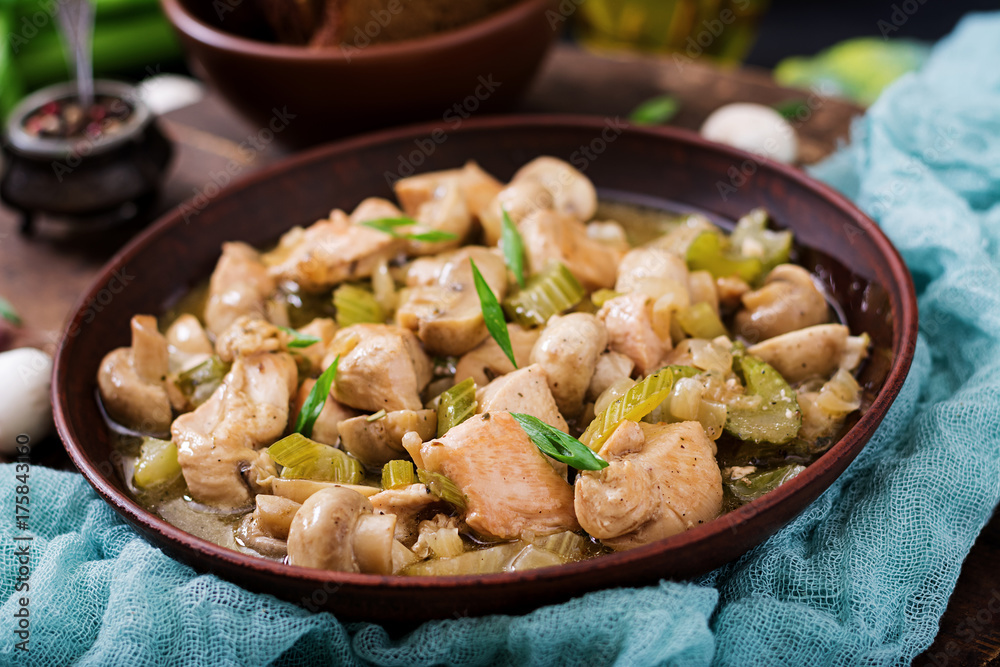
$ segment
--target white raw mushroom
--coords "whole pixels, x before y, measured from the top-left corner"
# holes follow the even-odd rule
[[[798,154],[798,138],[792,125],[775,110],[763,105],[748,103],[734,103],[721,107],[708,116],[700,131],[702,136],[707,139],[732,146],[763,157],[786,163],[794,163]]]
[[[0,353],[0,453],[7,455],[15,454],[19,445],[25,444],[32,445],[44,438],[52,429],[52,411],[50,399],[50,385],[53,361],[50,356],[41,350],[30,348],[22,348]],[[18,435],[28,437],[28,443],[18,442]]]

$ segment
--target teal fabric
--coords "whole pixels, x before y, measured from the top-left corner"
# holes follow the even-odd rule
[[[0,663],[32,665],[261,665],[266,664],[505,665],[904,665],[931,643],[964,558],[1000,498],[1000,66],[1000,14],[971,16],[937,48],[925,68],[896,82],[856,126],[852,144],[815,172],[846,192],[879,221],[913,270],[920,297],[921,337],[909,379],[881,428],[849,471],[803,514],[762,546],[697,582],[664,582],[641,589],[603,591],[519,617],[460,618],[430,623],[397,640],[374,624],[342,624],[329,614],[316,614],[190,570],[166,557],[123,524],[77,475],[32,469],[31,653],[14,653],[15,612],[14,467],[0,466],[0,569]]]

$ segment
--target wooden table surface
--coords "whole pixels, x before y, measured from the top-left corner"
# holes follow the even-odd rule
[[[739,69],[726,71],[698,63],[630,56],[595,56],[561,45],[553,53],[519,111],[530,112],[563,112],[625,117],[639,102],[669,92],[681,101],[681,110],[671,124],[695,130],[709,113],[726,102],[749,101],[772,105],[795,100],[807,101],[811,110],[806,119],[794,122],[800,138],[803,163],[817,162],[848,137],[849,121],[863,110],[847,103],[777,86],[765,71]],[[0,208],[0,294],[12,302],[26,323],[22,329],[0,332],[12,339],[12,346],[31,345],[54,352],[69,312],[102,265],[135,233],[136,228],[123,228],[97,233],[80,233],[44,220],[35,239],[18,235],[17,220],[10,210]],[[934,645],[914,661],[914,665],[1000,665],[1000,539],[1000,519],[996,519],[984,530],[967,560]],[[236,147],[258,129],[237,116],[223,101],[210,92],[201,102],[166,114],[160,121],[178,150],[158,210],[164,211],[195,195],[233,158],[243,159]],[[56,437],[38,445],[33,456],[35,462],[60,467],[71,467]],[[289,154],[289,150],[274,142],[244,162],[244,175]]]

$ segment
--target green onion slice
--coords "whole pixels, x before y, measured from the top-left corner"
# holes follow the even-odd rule
[[[427,486],[431,493],[459,509],[464,510],[467,506],[467,500],[465,496],[451,479],[440,473],[419,469],[418,468],[417,473],[419,481]]]
[[[658,125],[668,123],[679,112],[680,102],[673,95],[661,95],[648,100],[637,107],[631,112],[629,119],[634,123],[640,125]]]
[[[514,355],[503,311],[496,297],[476,266],[474,261],[470,259],[475,285],[481,304],[485,323],[489,332],[516,369],[518,367]]]
[[[609,465],[606,461],[581,442],[531,415],[516,413],[509,413],[519,424],[538,449],[552,458],[562,462],[578,470],[601,470]]]
[[[320,375],[298,414],[294,430],[307,438],[311,436],[313,428],[324,406],[333,384],[337,371],[340,356],[338,355],[330,366]]]
[[[525,327],[533,327],[544,326],[550,318],[575,306],[584,298],[586,292],[570,271],[562,263],[553,263],[544,271],[530,278],[525,288],[507,298],[504,303],[504,309],[512,320]]]
[[[321,339],[315,336],[301,333],[291,328],[280,326],[278,328],[283,331],[291,337],[287,347],[293,349],[309,347],[317,343],[321,342]]]
[[[10,302],[4,298],[0,296],[0,318],[5,320],[16,326],[21,326],[22,320]]]
[[[502,233],[501,240],[503,251],[507,265],[513,273],[518,284],[521,288],[525,288],[524,251],[523,240],[516,226],[511,219],[506,209],[502,209]]]
[[[383,489],[395,489],[411,485],[417,482],[417,477],[413,464],[409,461],[403,460],[393,460],[384,465],[382,471],[381,480]]]
[[[458,240],[458,235],[449,232],[434,230],[418,233],[401,233],[397,230],[401,228],[410,227],[420,224],[417,220],[406,217],[398,218],[383,218],[359,223],[365,226],[385,233],[394,237],[426,242],[436,242]]]
[[[473,378],[468,378],[441,394],[438,410],[437,423],[437,436],[442,437],[452,428],[460,424],[476,413],[477,406],[476,393],[477,388]]]

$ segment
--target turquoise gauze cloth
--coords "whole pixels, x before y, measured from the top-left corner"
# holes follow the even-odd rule
[[[33,556],[30,584],[31,652],[14,654],[16,560],[13,555],[15,468],[0,467],[2,606],[0,610],[0,661],[8,665],[209,665],[319,664],[442,665],[905,665],[931,643],[966,554],[1000,498],[1000,54],[1000,13],[968,17],[952,36],[940,43],[924,69],[895,83],[856,125],[852,144],[815,172],[850,195],[879,222],[910,264],[920,296],[921,336],[909,378],[880,429],[848,471],[799,517],[762,546],[696,582],[663,582],[640,589],[605,590],[519,617],[462,618],[428,623],[399,640],[375,624],[348,624],[192,571],[137,537],[76,475],[34,468],[31,473]]]

